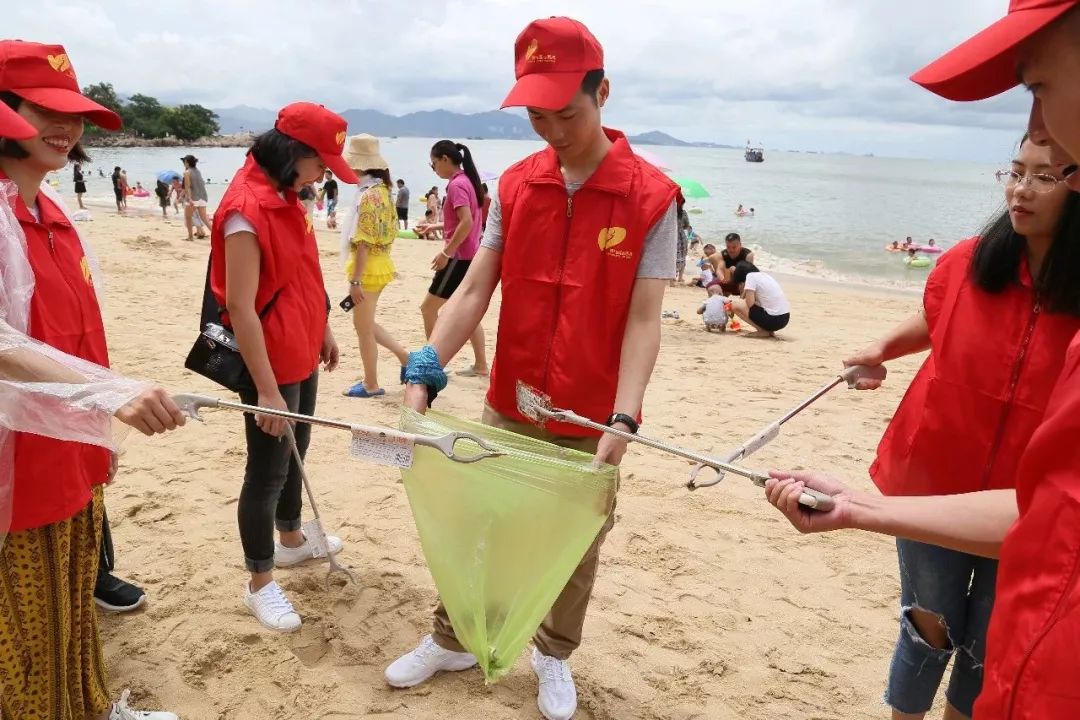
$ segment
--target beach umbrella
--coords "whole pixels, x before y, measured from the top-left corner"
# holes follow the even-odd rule
[[[157,180],[167,184],[175,179],[177,180],[182,177],[181,173],[174,170],[162,170],[157,175]]]
[[[641,148],[634,147],[633,150],[639,157],[663,171],[669,171],[672,169],[665,160],[655,153]]]
[[[684,197],[688,199],[705,198],[710,197],[710,194],[700,182],[686,177],[673,176],[671,179],[681,187]]]

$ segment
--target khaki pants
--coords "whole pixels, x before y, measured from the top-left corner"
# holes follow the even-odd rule
[[[599,548],[614,524],[614,502],[611,513],[534,636],[534,644],[542,654],[565,660],[581,643],[582,630],[599,563]],[[567,448],[592,453],[596,452],[598,437],[571,437],[554,435],[537,426],[517,422],[499,414],[485,404],[482,420],[484,424],[542,440]],[[441,601],[434,612],[433,638],[437,644],[445,649],[457,652],[467,652],[457,640],[451,622]]]

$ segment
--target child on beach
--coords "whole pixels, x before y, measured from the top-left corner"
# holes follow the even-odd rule
[[[699,308],[697,313],[703,316],[704,325],[707,332],[725,332],[728,318],[722,289],[717,283],[708,288],[708,298]]]

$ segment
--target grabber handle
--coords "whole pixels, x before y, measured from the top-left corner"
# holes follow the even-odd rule
[[[840,377],[846,381],[850,389],[855,389],[859,380],[866,379],[884,381],[887,375],[887,368],[883,365],[879,365],[874,367],[861,365],[855,365],[850,367],[845,368]]]
[[[810,509],[825,512],[832,510],[834,506],[834,501],[831,496],[812,489],[807,488],[802,491],[799,500],[800,504]]]

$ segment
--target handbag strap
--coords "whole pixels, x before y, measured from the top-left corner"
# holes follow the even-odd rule
[[[210,323],[222,323],[222,317],[226,309],[218,304],[212,292],[210,283],[211,261],[209,258],[204,287],[202,310],[200,316],[200,331]],[[275,303],[283,289],[283,287],[274,293],[258,315],[260,319],[265,318]]]

